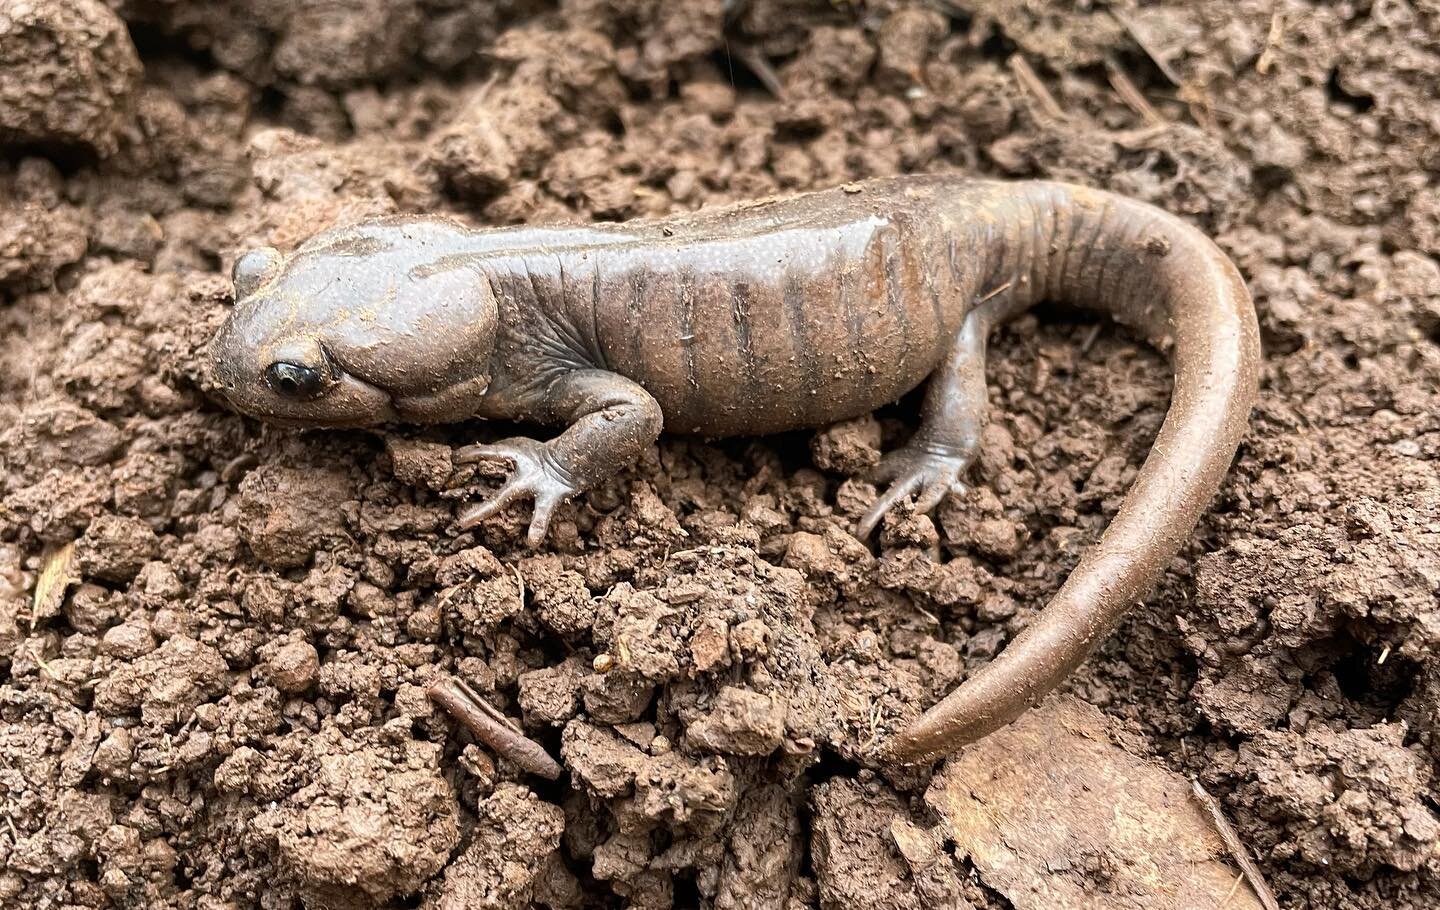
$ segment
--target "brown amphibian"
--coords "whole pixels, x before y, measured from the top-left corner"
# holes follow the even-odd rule
[[[1110,526],[1031,626],[987,666],[880,748],[883,760],[910,763],[939,756],[1008,723],[1071,673],[1147,590],[1189,536],[1233,458],[1256,393],[1260,346],[1254,309],[1238,270],[1208,238],[1173,215],[1115,194],[1063,184],[917,176],[876,180],[808,194],[625,224],[476,230],[436,217],[392,217],[322,232],[287,256],[269,247],[248,252],[234,264],[236,308],[212,343],[211,355],[226,396],[241,412],[283,424],[332,427],[500,418],[565,428],[547,443],[521,437],[460,449],[459,461],[503,460],[514,467],[498,494],[461,512],[460,524],[470,528],[522,497],[535,503],[528,539],[539,545],[558,504],[621,471],[665,430],[716,437],[816,427],[861,415],[929,381],[920,428],[906,445],[884,456],[875,479],[890,483],[858,524],[863,537],[902,499],[927,512],[957,489],[976,454],[986,413],[985,346],[991,329],[1043,299],[1101,310],[1171,352],[1176,376],[1170,409],[1145,463]]]

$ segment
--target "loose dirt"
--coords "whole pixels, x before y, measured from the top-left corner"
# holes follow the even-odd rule
[[[1164,416],[1166,361],[1119,330],[1048,310],[1011,325],[996,338],[988,370],[994,410],[972,491],[928,517],[897,517],[871,553],[848,533],[872,493],[864,471],[916,426],[915,400],[821,433],[713,444],[668,436],[630,471],[564,510],[543,554],[523,547],[526,513],[514,509],[472,534],[451,532],[458,499],[494,488],[495,477],[451,466],[452,448],[512,432],[500,426],[296,435],[233,416],[211,397],[201,351],[229,304],[228,265],[248,245],[291,246],[322,227],[382,212],[446,212],[479,224],[626,218],[900,172],[941,171],[1082,181],[1139,197],[1195,220],[1235,257],[1255,293],[1267,350],[1263,392],[1249,438],[1212,510],[1162,584],[1065,688],[1104,712],[1132,754],[1197,779],[1218,798],[1285,906],[1366,910],[1440,904],[1440,167],[1440,5],[1428,0],[1064,4],[1040,0],[742,2],[727,34],[719,0],[575,0],[470,4],[449,0],[9,0],[0,3],[0,684],[0,907],[235,907],[825,907],[1010,906],[937,827],[928,771],[889,776],[867,765],[866,751],[987,661],[1035,614],[1111,516]],[[425,685],[440,670],[461,676],[563,761],[568,774],[550,784],[496,759],[426,700]],[[1070,868],[1071,886],[1106,869]]]

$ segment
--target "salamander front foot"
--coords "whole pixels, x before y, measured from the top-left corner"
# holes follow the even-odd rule
[[[923,514],[932,512],[949,493],[963,494],[968,488],[961,478],[974,459],[974,454],[939,450],[921,446],[906,446],[885,455],[874,472],[876,482],[889,482],[889,486],[867,511],[859,523],[858,532],[861,539],[868,538],[885,514],[904,498],[915,496],[915,512]]]
[[[459,522],[462,531],[471,529],[518,499],[529,498],[535,503],[526,541],[533,547],[544,541],[555,508],[582,490],[557,463],[546,444],[528,438],[516,437],[494,443],[466,446],[457,451],[454,460],[461,464],[489,461],[505,461],[514,468],[498,492],[485,501],[468,506],[460,513]]]

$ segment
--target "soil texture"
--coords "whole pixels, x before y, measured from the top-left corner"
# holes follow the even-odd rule
[[[1363,910],[1440,906],[1440,4],[1433,0],[1217,0],[1070,4],[1051,0],[497,0],[0,0],[0,906],[22,908],[870,908],[1007,907],[1020,878],[998,881],[953,835],[934,794],[975,765],[892,774],[869,764],[868,751],[993,657],[1040,609],[1112,515],[1162,421],[1170,386],[1165,358],[1114,327],[1045,309],[1004,328],[990,349],[991,418],[971,490],[928,516],[895,515],[869,549],[851,531],[874,492],[866,471],[916,427],[916,399],[817,433],[719,443],[667,436],[630,470],[561,510],[544,550],[526,548],[524,507],[457,535],[455,512],[497,478],[451,462],[454,448],[516,431],[492,425],[304,434],[260,426],[217,403],[202,352],[230,304],[229,265],[249,246],[291,247],[319,229],[382,212],[445,212],[479,225],[623,219],[909,171],[1066,179],[1133,195],[1195,221],[1236,259],[1255,296],[1267,349],[1262,394],[1247,441],[1213,507],[1158,589],[1066,686],[1137,760],[1196,780],[1216,797],[1285,907]],[[425,697],[440,672],[459,676],[564,764],[558,782],[532,777],[480,744]],[[1087,860],[1064,846],[1066,893],[1110,890],[1114,844]]]

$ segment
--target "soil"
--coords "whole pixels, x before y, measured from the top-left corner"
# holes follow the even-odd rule
[[[1237,260],[1255,295],[1268,356],[1252,431],[1211,511],[1160,587],[1064,688],[1104,712],[1134,754],[1199,780],[1220,802],[1286,908],[1422,908],[1440,897],[1440,80],[1440,6],[1432,0],[1059,3],[1054,0],[751,0],[726,32],[720,0],[499,0],[5,0],[0,9],[0,530],[0,906],[233,908],[492,907],[1009,907],[960,850],[943,845],[929,771],[890,776],[867,765],[866,751],[992,657],[1038,610],[1111,516],[1162,420],[1169,385],[1165,360],[1121,331],[1048,310],[1014,323],[995,339],[989,369],[994,411],[972,490],[929,517],[899,516],[871,552],[848,531],[872,494],[865,470],[916,426],[915,400],[819,433],[715,444],[669,436],[618,479],[565,509],[544,552],[526,549],[522,508],[467,535],[452,533],[457,502],[495,482],[451,468],[452,447],[508,434],[509,426],[298,434],[235,417],[212,398],[201,351],[229,304],[228,268],[239,251],[262,242],[287,248],[322,227],[380,212],[448,212],[478,224],[627,218],[901,172],[939,171],[1076,180],[1133,195],[1195,220]],[[563,761],[568,774],[549,784],[496,758],[430,705],[423,687],[440,670],[461,676]]]

